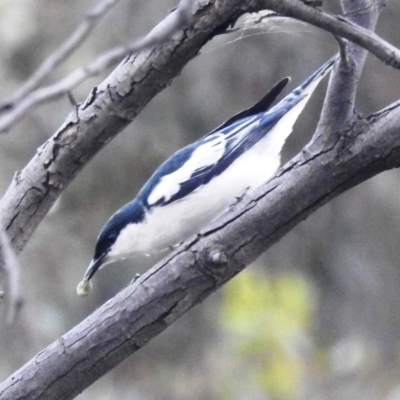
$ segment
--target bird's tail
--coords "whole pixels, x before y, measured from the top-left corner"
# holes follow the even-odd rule
[[[282,116],[287,113],[290,109],[301,104],[302,106],[298,114],[300,113],[307,103],[312,94],[322,79],[331,71],[338,56],[336,55],[333,57],[324,64],[307,79],[300,85],[296,88],[268,112],[272,113],[278,111],[278,110],[283,112]]]
[[[310,97],[320,82],[326,75],[330,73],[333,68],[335,62],[338,58],[338,55],[335,55],[324,64],[290,94],[286,97],[288,98],[292,95],[297,95],[302,94],[302,95]]]
[[[297,119],[303,110],[315,89],[323,78],[331,71],[338,56],[336,54],[316,71],[306,80],[266,113],[265,113],[260,122],[260,128],[264,125],[267,127],[273,119],[275,122],[276,129],[271,130],[268,134],[268,140],[272,143],[277,153],[279,154],[287,138],[290,134]]]

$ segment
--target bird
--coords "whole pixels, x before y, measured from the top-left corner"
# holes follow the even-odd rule
[[[86,296],[91,290],[91,279],[98,269],[109,263],[122,259],[139,255],[148,255],[172,248],[190,236],[199,232],[205,226],[230,208],[235,201],[260,186],[271,178],[280,166],[280,154],[287,137],[291,134],[294,124],[320,81],[332,70],[337,56],[333,56],[299,86],[271,108],[276,99],[290,80],[285,78],[278,82],[261,100],[251,107],[238,113],[200,139],[177,151],[157,168],[132,201],[123,206],[109,219],[100,232],[95,248],[94,256],[77,288],[77,295]]]

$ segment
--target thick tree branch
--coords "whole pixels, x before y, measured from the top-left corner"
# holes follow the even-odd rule
[[[355,121],[338,135],[337,142],[331,147],[302,153],[280,170],[276,176],[253,195],[242,201],[234,211],[230,211],[194,237],[190,239],[134,283],[105,304],[80,324],[60,338],[0,385],[0,398],[9,400],[24,399],[36,400],[53,399],[72,399],[89,385],[143,346],[188,310],[203,300],[281,238],[291,229],[320,207],[337,195],[380,172],[400,165],[400,107],[394,104],[390,109],[374,118]]]
[[[0,398],[9,400],[20,399],[71,399],[112,368],[144,345],[192,307],[202,301],[318,208],[339,194],[380,172],[400,165],[400,107],[397,103],[367,119],[353,119],[339,129],[334,143],[316,143],[282,168],[272,180],[217,221],[189,240],[132,285],[117,295],[84,321],[46,349],[0,385]],[[95,88],[84,104],[78,106],[60,129],[38,152],[35,158],[14,180],[11,187],[0,204],[0,210],[2,221],[18,250],[22,248],[55,199],[89,159],[137,115],[147,102],[168,83],[213,35],[258,2],[233,1],[210,1],[195,12],[189,28],[175,31],[167,41],[128,58],[102,84]],[[262,3],[294,5],[297,1],[271,1]]]
[[[61,128],[38,150],[37,154],[26,167],[17,175],[0,203],[0,223],[5,227],[14,247],[17,252],[21,250],[37,226],[60,194],[89,160],[107,143],[134,119],[151,98],[164,88],[181,70],[186,63],[198,53],[203,44],[245,12],[266,7],[290,16],[296,15],[299,19],[312,21],[316,25],[320,25],[331,31],[338,27],[336,34],[342,34],[366,44],[371,36],[370,32],[321,13],[296,1],[290,0],[218,1],[211,0],[201,3],[200,8],[187,6],[192,4],[186,0],[182,2],[183,12],[179,8],[150,33],[150,38],[155,38],[156,45],[130,57],[120,64],[109,77],[98,86],[94,88],[85,103],[73,110]],[[190,21],[190,27],[182,29],[178,21]],[[397,62],[397,50],[393,54],[393,65]],[[390,49],[380,43],[377,49]]]
[[[216,29],[236,20],[241,11],[241,1],[231,2],[227,1],[221,2],[210,1],[209,6],[195,10],[190,28],[174,30],[177,26],[176,20],[172,14],[150,33],[150,37],[158,42],[155,46],[129,57],[117,67],[109,77],[93,90],[85,102],[74,109],[59,130],[38,150],[36,155],[31,161],[14,179],[0,203],[0,222],[5,228],[16,251],[20,251],[35,229],[59,195],[89,160],[107,143],[134,119],[144,106],[176,76],[190,59],[197,55],[200,49],[213,35]],[[167,32],[165,43],[160,44],[161,37]],[[181,18],[179,10],[175,10],[177,17]]]

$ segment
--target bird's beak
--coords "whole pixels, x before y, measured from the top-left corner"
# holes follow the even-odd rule
[[[84,279],[86,279],[89,281],[100,267],[101,267],[105,260],[106,256],[105,254],[96,259],[93,259],[89,265],[84,275]]]
[[[93,259],[87,269],[81,282],[80,281],[77,287],[77,292],[78,296],[85,296],[89,294],[92,286],[90,280],[96,272],[102,265],[104,262],[106,258],[106,254],[105,254],[96,259]]]

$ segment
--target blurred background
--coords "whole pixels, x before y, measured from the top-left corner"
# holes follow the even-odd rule
[[[78,400],[135,399],[157,400],[226,399],[266,400],[295,399],[377,399],[396,400],[400,399],[400,238],[400,175],[396,170],[375,177],[329,203],[300,225],[220,291],[193,310],[141,350],[78,396]],[[3,302],[0,307],[0,374],[2,380],[127,285],[135,273],[146,270],[156,259],[119,262],[96,274],[92,295],[84,299],[76,297],[75,288],[92,257],[97,234],[111,214],[131,199],[157,166],[177,149],[198,138],[240,110],[253,104],[278,80],[287,75],[292,76],[290,91],[338,50],[335,41],[328,33],[300,23],[284,22],[260,29],[251,29],[215,38],[166,90],[152,100],[138,118],[94,159],[68,188],[35,233],[20,258],[22,266],[21,282],[25,302],[18,319],[11,327],[6,324],[7,309]],[[6,100],[58,46],[69,36],[95,4],[95,0],[0,0],[0,100]],[[121,1],[105,17],[94,32],[75,54],[49,77],[48,84],[92,60],[101,52],[145,34],[177,4],[176,0]],[[38,147],[58,129],[71,109],[68,98],[62,98],[37,109],[5,135],[0,135],[0,195],[5,192],[15,172],[21,170],[34,155]],[[378,110],[400,98],[399,73],[369,55],[359,88],[357,105],[359,113],[368,114]],[[315,128],[323,100],[326,81],[318,89],[297,124],[284,150],[284,162],[296,154],[309,140]],[[392,1],[382,13],[376,32],[399,48],[400,3]],[[83,101],[92,87],[100,82],[110,71],[89,80],[72,92],[78,101]],[[339,13],[339,0],[325,1],[324,9]]]

